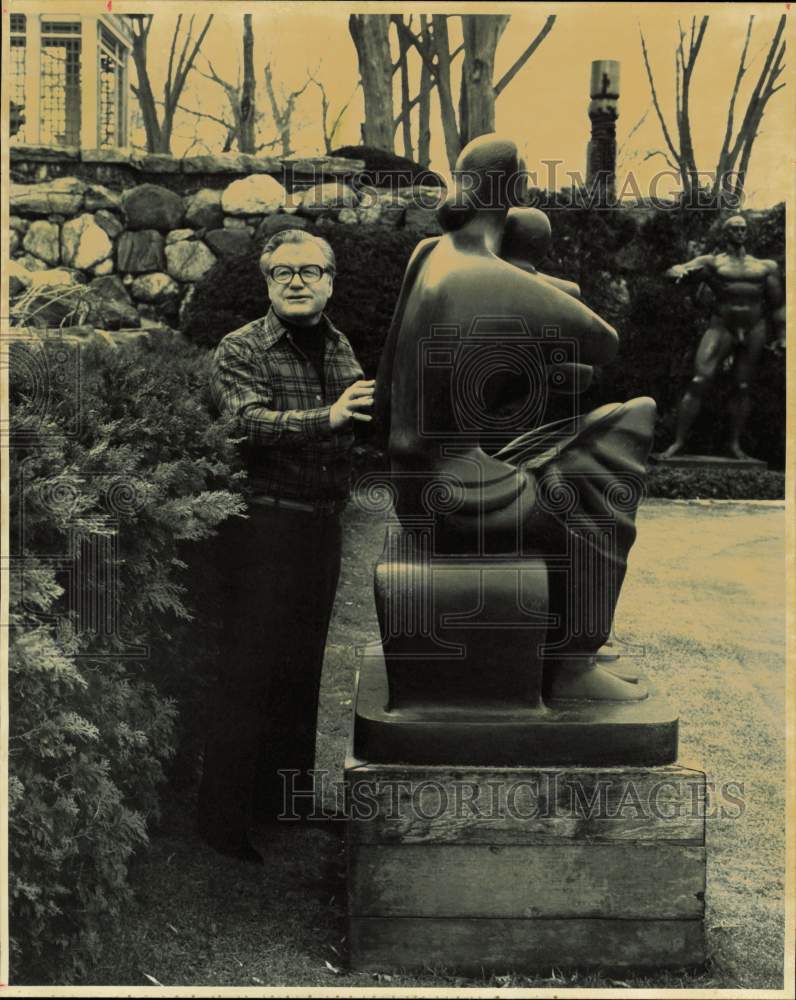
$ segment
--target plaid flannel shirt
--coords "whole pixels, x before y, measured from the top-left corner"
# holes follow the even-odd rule
[[[313,365],[293,342],[289,332],[271,308],[268,314],[225,336],[215,351],[209,387],[220,412],[235,415],[246,442],[243,447],[251,493],[310,501],[345,498],[349,493],[351,472],[350,453],[355,438],[349,425],[333,431],[329,420],[331,406],[347,387],[364,375],[347,338],[323,315],[317,335],[325,337],[323,389]]]

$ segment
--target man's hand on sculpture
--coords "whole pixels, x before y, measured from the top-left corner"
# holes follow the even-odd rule
[[[341,428],[351,419],[362,421],[372,421],[372,415],[360,411],[372,407],[374,398],[375,380],[358,380],[346,389],[332,406],[330,412],[330,424],[333,429]]]

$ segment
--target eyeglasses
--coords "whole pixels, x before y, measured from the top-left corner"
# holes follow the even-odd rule
[[[286,265],[278,265],[268,269],[268,275],[275,283],[285,285],[290,284],[295,274],[299,275],[303,283],[309,285],[317,283],[325,273],[332,274],[332,270],[316,265],[306,265],[296,268]]]

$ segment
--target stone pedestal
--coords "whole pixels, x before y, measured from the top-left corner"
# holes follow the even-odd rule
[[[738,459],[727,456],[704,455],[698,454],[679,454],[668,459],[661,454],[655,454],[651,456],[654,465],[669,468],[698,469],[731,469],[737,471],[764,471],[768,468],[767,463],[754,458]]]
[[[705,957],[703,927],[705,879],[704,814],[704,773],[679,767],[551,768],[435,767],[373,764],[349,756],[344,770],[351,823],[348,842],[350,966],[358,970],[418,969],[437,966],[462,974],[571,968],[646,969],[702,965]]]

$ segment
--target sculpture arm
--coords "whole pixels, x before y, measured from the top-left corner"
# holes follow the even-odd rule
[[[769,268],[765,283],[765,297],[776,345],[780,347],[785,347],[786,324],[785,319],[785,298],[784,289],[781,279],[778,266],[775,261],[766,261]]]
[[[705,272],[710,269],[714,259],[712,255],[703,255],[697,257],[690,261],[682,264],[675,264],[665,272],[664,277],[677,283],[683,280],[698,276],[705,277]]]
[[[555,276],[549,275],[545,273],[537,271],[536,274],[561,291],[579,300],[581,299],[581,290],[579,285],[575,282]]]
[[[407,298],[415,282],[422,263],[439,241],[440,237],[431,237],[420,242],[415,248],[407,265],[391,323],[382,351],[376,378],[376,388],[373,414],[377,432],[386,446],[389,440],[391,408],[391,392],[395,354]]]

